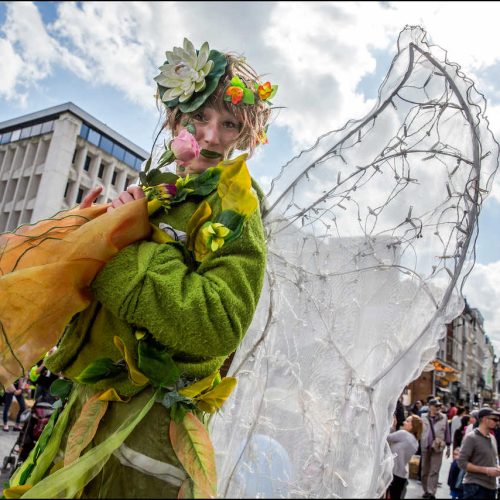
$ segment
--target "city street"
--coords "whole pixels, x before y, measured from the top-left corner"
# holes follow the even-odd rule
[[[452,456],[448,460],[444,454],[441,468],[439,480],[440,484],[436,493],[436,498],[441,499],[447,499],[451,498],[449,492],[449,488],[447,484],[448,475],[450,467],[452,460]],[[423,491],[420,481],[409,479],[409,482],[405,498],[408,499],[421,499],[424,492]]]
[[[8,422],[11,428],[9,432],[5,432],[0,429],[0,467],[2,467],[4,462],[4,458],[9,456],[19,436],[19,432],[11,430],[14,424],[13,420]],[[7,472],[0,471],[0,496],[3,492],[4,483],[10,478],[11,469],[9,468]],[[4,409],[1,406],[0,409]],[[16,457],[17,460],[17,454]]]

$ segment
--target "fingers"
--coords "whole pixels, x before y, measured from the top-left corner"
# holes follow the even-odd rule
[[[96,200],[101,193],[104,187],[100,186],[95,186],[97,187],[92,188],[86,196],[85,196],[80,204],[79,208],[81,209],[90,207],[95,200],[96,202]]]
[[[121,192],[119,196],[111,202],[111,206],[107,210],[108,213],[117,208],[125,204],[135,200],[144,198],[145,196],[144,192],[141,187],[137,186],[129,186],[126,191]]]
[[[142,188],[138,186],[130,186],[127,188],[127,192],[131,194],[131,195],[135,200],[144,198],[145,196],[144,192]]]

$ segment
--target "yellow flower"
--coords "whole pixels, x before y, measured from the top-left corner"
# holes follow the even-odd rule
[[[202,227],[200,231],[201,237],[205,244],[206,248],[213,252],[217,250],[223,246],[225,241],[224,239],[229,235],[230,231],[227,227],[220,223],[213,223],[209,221],[205,223]]]

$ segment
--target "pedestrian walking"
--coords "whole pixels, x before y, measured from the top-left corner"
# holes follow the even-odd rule
[[[19,405],[19,409],[16,418],[13,430],[18,431],[22,430],[20,419],[21,415],[25,410],[25,403],[23,393],[25,382],[25,378],[21,378],[5,389],[3,415],[3,432],[9,432],[8,418],[10,407],[14,398],[15,397]]]
[[[460,447],[453,448],[453,460],[450,466],[447,483],[450,489],[450,495],[453,500],[458,499],[462,499],[463,495],[463,485],[462,483],[464,475],[464,471],[459,467],[458,462]]]
[[[500,468],[498,465],[498,452],[496,440],[493,434],[495,428],[500,420],[500,413],[495,411],[491,408],[482,408],[478,413],[478,427],[466,435],[463,440],[458,461],[458,466],[466,472],[463,481],[463,499],[496,499],[496,492],[497,482],[496,478],[500,476]]]
[[[430,499],[434,499],[438,485],[439,474],[443,458],[443,453],[446,447],[446,457],[450,457],[450,451],[451,439],[447,416],[441,412],[441,404],[437,399],[433,399],[428,402],[429,412],[422,417],[423,427],[423,431],[421,439],[421,449],[422,453],[421,457],[422,471],[421,479],[422,487],[424,491],[423,498]]]
[[[417,452],[418,444],[422,431],[422,422],[421,418],[415,415],[410,415],[404,421],[401,430],[396,430],[388,435],[387,440],[394,456],[393,479],[388,489],[389,496],[390,500],[398,500],[404,498],[404,493],[408,480],[409,473],[408,466],[411,457]],[[395,416],[392,429],[395,429],[397,424]]]

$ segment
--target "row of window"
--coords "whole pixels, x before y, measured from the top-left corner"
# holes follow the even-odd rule
[[[54,127],[54,120],[50,120],[45,122],[29,126],[24,127],[11,131],[0,134],[0,144],[5,144],[51,132],[53,131]]]
[[[120,145],[86,124],[83,122],[80,132],[80,136],[96,146],[102,149],[116,158],[120,161],[123,162],[133,168],[137,171],[141,171],[141,164],[143,163],[144,159],[127,150]]]

